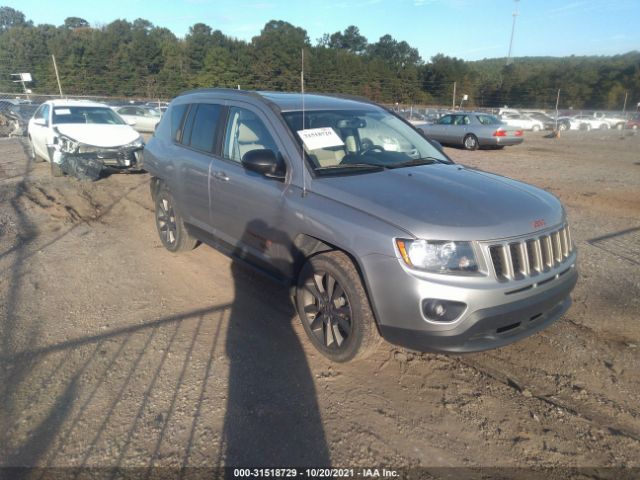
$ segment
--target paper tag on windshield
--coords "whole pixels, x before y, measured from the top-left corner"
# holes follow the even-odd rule
[[[54,109],[55,114],[60,115],[71,115],[71,113],[70,109],[64,108],[56,108],[58,109]]]
[[[345,144],[333,129],[329,127],[322,128],[308,129],[297,131],[298,134],[304,143],[308,150],[313,150],[331,147],[343,146]]]

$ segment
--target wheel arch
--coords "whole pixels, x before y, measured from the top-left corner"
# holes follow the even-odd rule
[[[379,317],[374,299],[371,294],[371,289],[359,259],[347,249],[317,237],[306,234],[299,234],[294,241],[294,246],[297,251],[296,259],[294,265],[292,280],[292,293],[295,293],[295,289],[298,279],[301,270],[306,261],[315,256],[325,252],[338,251],[344,253],[352,262],[359,276],[371,307],[378,332],[380,334],[379,323]]]

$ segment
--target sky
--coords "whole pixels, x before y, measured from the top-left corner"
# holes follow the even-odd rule
[[[418,49],[424,61],[439,53],[468,60],[507,56],[514,12],[518,10],[512,53],[515,57],[524,56],[612,55],[640,49],[640,0],[502,0],[199,0],[57,0],[51,3],[40,0],[0,0],[0,4],[22,11],[33,22],[61,25],[66,17],[74,16],[84,18],[93,26],[104,25],[120,17],[131,21],[137,18],[147,19],[155,25],[168,28],[180,37],[186,35],[191,25],[201,22],[230,36],[245,40],[257,35],[269,20],[283,20],[305,29],[313,45],[324,34],[343,30],[350,25],[356,25],[371,44],[387,33]]]

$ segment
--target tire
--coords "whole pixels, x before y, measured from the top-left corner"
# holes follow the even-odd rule
[[[465,136],[463,141],[463,145],[466,150],[472,151],[477,149],[479,145],[478,140],[476,136],[472,134],[469,134]]]
[[[568,129],[567,125],[563,123],[559,123],[558,126],[558,130],[561,131],[566,131]]]
[[[54,177],[60,177],[64,176],[64,173],[61,168],[59,164],[52,162],[50,162],[51,170],[51,175]]]
[[[155,202],[155,213],[156,225],[160,239],[164,247],[168,250],[175,253],[193,250],[197,244],[197,240],[192,237],[188,232],[181,216],[175,207],[175,202],[171,193],[165,188],[161,188],[156,197]]]
[[[343,362],[365,358],[373,352],[381,340],[369,301],[359,274],[350,258],[342,252],[335,251],[316,255],[310,258],[303,267],[298,278],[296,293],[296,307],[305,332],[316,349],[333,362]]]

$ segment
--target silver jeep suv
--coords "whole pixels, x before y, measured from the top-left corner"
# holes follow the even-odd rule
[[[576,254],[562,204],[553,195],[527,184],[455,164],[438,147],[401,118],[375,104],[358,99],[315,95],[210,89],[187,92],[173,100],[144,152],[144,166],[151,174],[158,232],[165,247],[173,252],[193,249],[201,240],[291,286],[301,322],[315,348],[336,362],[363,357],[372,351],[381,336],[392,343],[423,351],[470,352],[502,346],[537,332],[558,319],[571,306],[570,294],[577,280]]]

